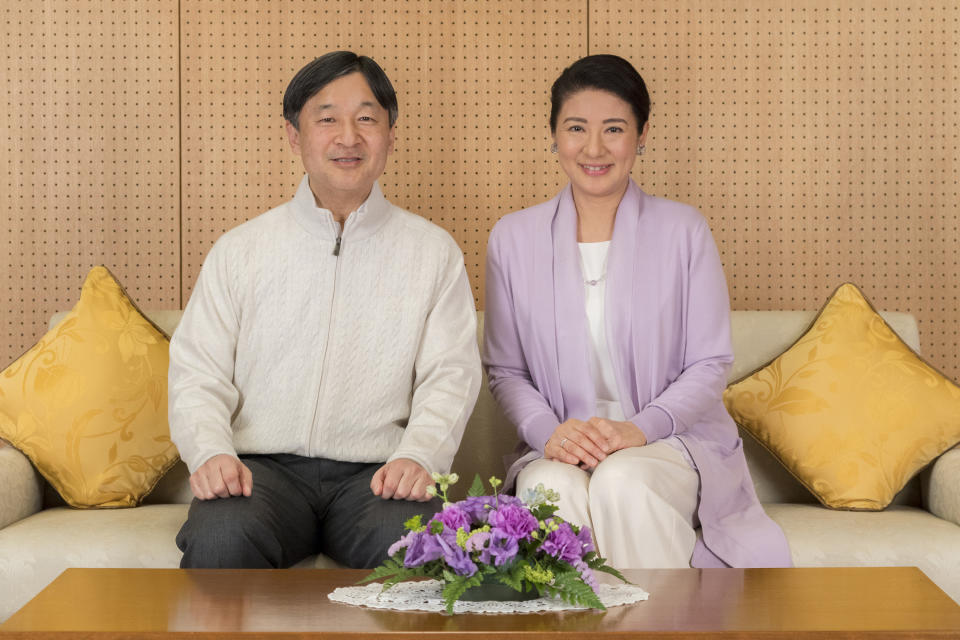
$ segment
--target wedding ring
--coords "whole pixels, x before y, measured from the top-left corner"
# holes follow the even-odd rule
[[[563,438],[562,438],[559,444],[560,449],[564,449],[564,443],[569,439],[565,437]]]

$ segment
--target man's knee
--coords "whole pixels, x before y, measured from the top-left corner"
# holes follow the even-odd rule
[[[242,497],[204,501],[194,500],[187,519],[177,536],[176,543],[183,553],[181,568],[269,568],[282,566],[282,548],[275,536],[247,504],[240,504],[251,499]]]
[[[355,535],[345,549],[340,545],[336,545],[339,557],[334,559],[352,568],[372,568],[379,565],[388,558],[387,549],[405,533],[404,523],[415,516],[420,515],[424,523],[442,508],[441,502],[436,498],[426,502],[420,502],[401,500],[379,500],[371,504],[364,512],[363,516],[356,521]]]

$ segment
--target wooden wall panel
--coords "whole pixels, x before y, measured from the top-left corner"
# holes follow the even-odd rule
[[[878,308],[912,311],[920,321],[922,348],[934,364],[956,379],[960,373],[957,325],[960,290],[957,213],[960,164],[960,6],[955,1],[918,1],[742,0],[718,2],[706,0],[590,0],[590,53],[617,53],[633,61],[648,83],[654,104],[647,153],[634,171],[637,179],[649,192],[697,205],[709,218],[726,267],[734,309],[818,309],[834,288],[846,280],[858,283]]]
[[[132,296],[146,308],[176,308],[179,304],[179,194],[177,1],[167,0],[150,2],[73,0],[50,2],[21,2],[6,0],[0,4],[0,93],[3,106],[0,116],[0,226],[0,369],[21,354],[43,334],[52,311],[72,308],[87,270],[96,264],[105,264],[118,276]]]
[[[329,50],[348,49],[373,57],[384,68],[397,89],[400,107],[396,148],[381,182],[389,199],[447,228],[461,245],[478,302],[482,292],[485,245],[490,227],[501,215],[552,196],[562,182],[549,147],[548,86],[565,65],[586,53],[586,2],[524,0],[497,4],[480,0],[428,1],[387,0],[373,3],[338,0],[324,2],[266,3],[233,0],[183,0],[181,13],[183,78],[183,286],[185,302],[207,250],[223,231],[291,198],[302,172],[298,159],[290,154],[281,117],[282,93],[295,72],[309,60]]]

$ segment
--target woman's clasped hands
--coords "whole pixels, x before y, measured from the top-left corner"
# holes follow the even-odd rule
[[[558,425],[551,437],[546,442],[544,452],[545,458],[579,466],[586,470],[592,470],[611,453],[626,448],[643,446],[648,443],[645,435],[635,424],[625,421],[617,421],[596,417],[592,417],[585,421],[570,419]]]

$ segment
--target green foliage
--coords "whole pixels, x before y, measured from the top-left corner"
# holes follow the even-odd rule
[[[570,569],[561,573],[556,574],[553,583],[545,587],[546,591],[552,595],[561,597],[566,602],[573,605],[605,610],[604,605],[592,588],[583,581],[575,570]]]
[[[409,531],[418,532],[423,531],[425,527],[422,523],[422,518],[421,514],[417,514],[409,519],[404,523],[404,527]]]
[[[441,534],[444,529],[444,524],[438,520],[439,521],[434,521],[430,523],[429,528],[429,532],[432,534]]]
[[[510,587],[519,592],[523,593],[524,580],[523,582],[524,572],[524,568],[522,564],[516,562],[511,565],[509,569],[505,571],[502,570],[495,573],[496,578],[502,583]]]
[[[594,568],[595,570],[604,572],[615,577],[628,584],[632,584],[622,575],[620,571],[610,566],[602,564]]]
[[[405,568],[402,563],[393,558],[388,558],[383,564],[376,568],[369,574],[355,584],[362,584],[373,581],[396,574],[399,571],[403,571]]]
[[[480,571],[471,576],[467,576],[453,575],[453,580],[448,580],[442,591],[442,596],[446,606],[447,613],[453,614],[454,604],[463,594],[469,588],[481,585],[483,582],[483,575]]]
[[[606,564],[606,560],[600,556],[594,551],[591,551],[584,556],[584,560],[589,568],[596,571],[601,571],[615,577],[628,584],[632,584],[624,577],[620,571]]]
[[[553,517],[558,508],[555,504],[544,503],[531,509],[531,514],[539,521],[543,521]]]
[[[478,497],[483,496],[485,492],[482,480],[478,472],[473,481],[471,486],[467,492],[467,497]]]

